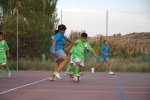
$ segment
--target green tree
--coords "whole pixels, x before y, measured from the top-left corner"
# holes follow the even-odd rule
[[[59,19],[58,21],[56,10],[57,0],[2,0],[0,1],[1,15],[2,15],[1,20],[1,26],[2,26],[1,30],[4,32],[6,39],[10,41],[10,43],[8,43],[11,49],[11,51],[14,57],[16,56],[15,51],[16,53],[16,23],[17,11],[18,9],[19,19],[18,25],[19,27],[19,33],[18,31],[19,37],[19,57],[24,57],[28,56],[33,58],[36,57],[41,57],[41,54],[45,54],[49,53],[49,46],[51,42],[51,38],[50,38],[53,34],[51,30],[52,30],[57,26]]]

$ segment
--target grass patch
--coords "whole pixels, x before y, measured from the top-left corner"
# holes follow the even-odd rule
[[[146,59],[146,61],[144,58],[144,60],[137,58],[139,59],[134,58],[130,59],[126,59],[112,58],[111,60],[110,58],[111,66],[112,71],[117,72],[144,72],[149,73],[150,71],[150,61]],[[32,60],[28,59],[29,60],[23,59],[19,59],[18,69],[21,70],[29,70],[40,71],[38,70],[42,71],[49,70],[47,71],[52,71],[54,70],[55,66],[57,66],[55,62],[51,60],[42,61],[37,59]],[[85,56],[86,60],[85,61],[85,71],[91,71],[91,67],[95,66],[99,61],[100,60],[96,58],[92,55],[88,56]],[[15,70],[17,69],[17,65],[16,61],[10,61],[9,60],[8,65],[11,70]],[[95,71],[103,72],[107,71],[106,63],[105,63],[100,67]],[[63,70],[63,71],[66,70],[67,67],[65,67]],[[67,66],[70,64],[68,62]]]

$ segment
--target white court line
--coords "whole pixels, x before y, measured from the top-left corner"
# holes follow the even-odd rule
[[[14,88],[11,89],[0,93],[0,95],[13,91],[24,87],[29,86],[33,84],[35,84],[46,80],[50,78],[47,78],[39,81],[34,82],[24,85]]]

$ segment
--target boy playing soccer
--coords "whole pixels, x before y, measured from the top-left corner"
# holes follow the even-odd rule
[[[109,75],[113,75],[115,74],[111,71],[110,64],[108,57],[109,56],[108,49],[108,44],[107,40],[104,40],[103,42],[102,51],[100,55],[100,63],[99,63],[93,68],[91,68],[92,73],[94,73],[95,70],[102,65],[105,60],[108,66],[109,74]]]
[[[88,36],[87,33],[82,33],[81,35],[81,39],[77,39],[76,42],[78,44],[74,44],[70,51],[70,52],[72,56],[72,58],[69,58],[72,60],[71,64],[72,62],[74,66],[75,64],[75,70],[72,74],[72,75],[79,74],[79,72],[81,72],[83,67],[81,66],[84,66],[84,59],[85,61],[84,54],[85,50],[88,50],[92,53],[97,57],[96,53],[95,53],[93,48],[91,47],[87,41],[86,41]],[[66,72],[66,73],[70,73],[69,72],[71,68],[71,66],[68,66]]]
[[[0,63],[5,69],[8,75],[8,78],[11,78],[11,73],[9,69],[6,65],[7,61],[7,58],[8,57],[10,57],[9,48],[6,41],[4,40],[3,39],[3,34],[4,33],[0,32]],[[0,78],[2,78],[2,74],[0,70]],[[7,55],[7,56],[6,58],[6,53]]]

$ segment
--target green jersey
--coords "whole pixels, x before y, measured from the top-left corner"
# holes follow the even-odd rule
[[[84,54],[85,50],[94,50],[89,44],[88,42],[82,42],[82,40],[81,39],[77,39],[76,42],[78,44],[73,45],[73,46],[70,51],[72,53],[73,59],[78,58],[82,61],[84,61]]]
[[[6,58],[6,51],[10,49],[9,48],[6,41],[5,40],[1,40],[0,43],[0,63],[6,63],[7,59]]]

